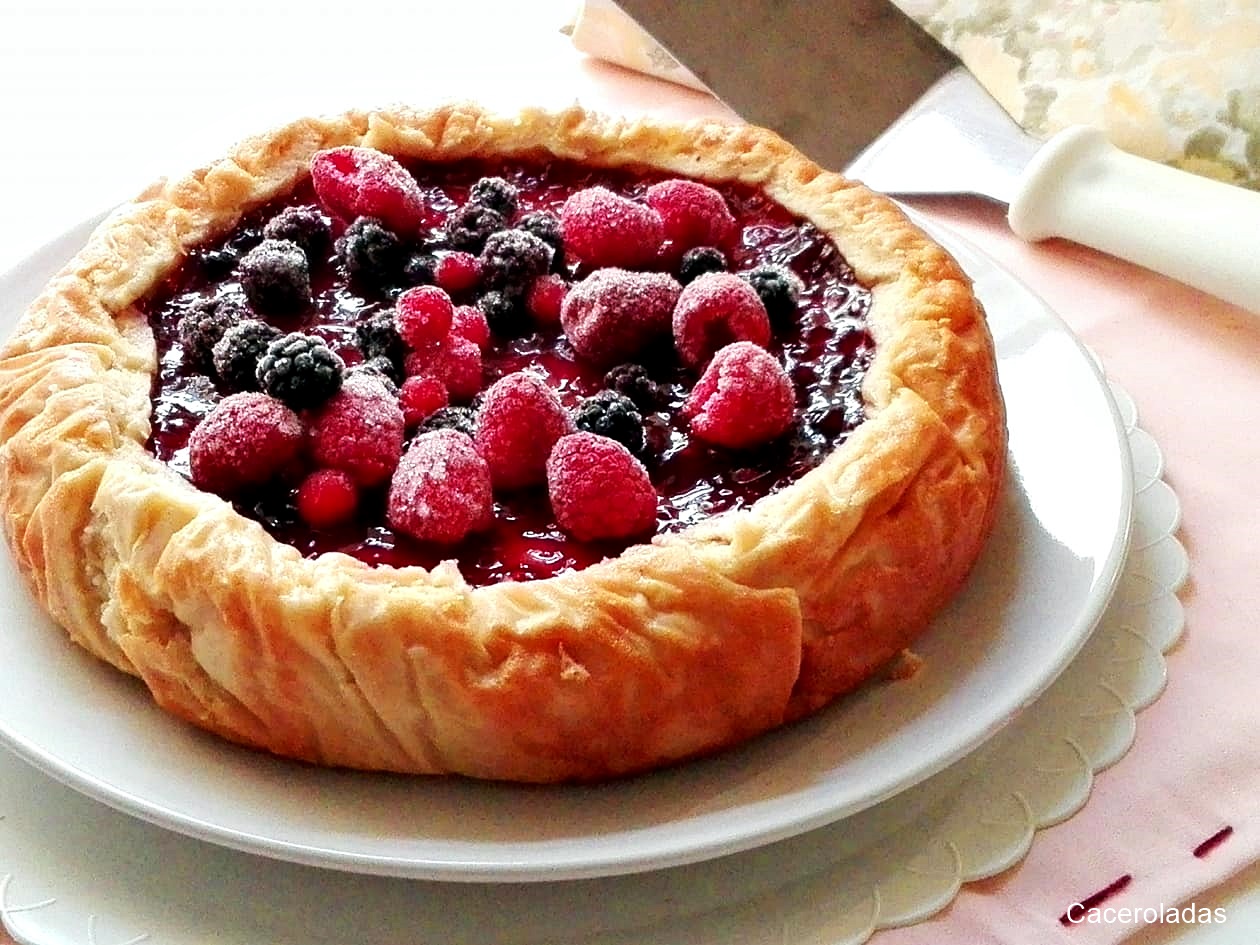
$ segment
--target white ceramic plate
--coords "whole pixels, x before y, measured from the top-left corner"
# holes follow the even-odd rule
[[[923,780],[982,743],[1039,695],[1076,654],[1103,611],[1124,560],[1132,503],[1132,481],[1124,431],[1097,367],[1064,325],[1020,283],[956,239],[937,233],[971,272],[991,317],[1009,413],[1011,477],[995,533],[968,586],[916,647],[928,667],[911,681],[873,685],[818,716],[711,759],[604,786],[540,788],[318,770],[236,748],[175,721],[153,707],[141,685],[86,656],[44,617],[21,585],[7,556],[0,559],[0,596],[7,619],[0,641],[6,693],[0,704],[0,740],[44,772],[113,807],[182,833],[256,854],[347,871],[429,879],[489,881],[553,880],[629,873],[707,859],[785,838],[860,811]],[[4,333],[42,283],[86,238],[91,224],[83,224],[0,279]]]

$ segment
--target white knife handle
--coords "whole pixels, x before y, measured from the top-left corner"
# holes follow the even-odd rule
[[[1179,280],[1260,314],[1260,194],[1130,155],[1112,146],[1101,131],[1088,127],[1072,127],[1056,134],[1042,147],[1025,170],[1007,215],[1012,231],[1030,241],[1056,236],[1089,246]]]

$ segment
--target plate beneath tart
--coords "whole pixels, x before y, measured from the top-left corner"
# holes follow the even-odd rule
[[[119,810],[184,834],[264,856],[352,872],[453,881],[535,881],[614,875],[695,862],[772,842],[848,816],[915,785],[977,747],[1035,699],[1062,671],[1089,636],[1111,595],[1127,550],[1132,498],[1130,462],[1124,429],[1096,364],[1059,318],[1017,280],[957,237],[932,229],[972,276],[990,317],[1009,414],[1009,480],[994,534],[962,594],[945,610],[916,647],[925,667],[909,681],[875,682],[814,717],[719,755],[639,777],[597,786],[541,787],[357,773],[309,767],[236,747],[170,718],[153,704],[141,684],[88,656],[55,630],[24,589],[7,554],[0,561],[0,602],[8,618],[0,642],[7,691],[0,703],[0,742],[54,778]],[[0,330],[7,332],[29,300],[87,238],[95,222],[89,220],[0,277]]]

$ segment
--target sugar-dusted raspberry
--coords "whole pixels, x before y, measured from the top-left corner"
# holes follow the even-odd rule
[[[653,381],[645,368],[641,364],[628,363],[617,366],[608,371],[604,378],[604,383],[607,388],[628,398],[643,412],[654,412],[663,402],[665,395],[659,384]]]
[[[403,412],[407,430],[413,430],[438,410],[449,405],[449,396],[445,384],[436,377],[418,374],[409,377],[404,381],[399,394],[399,402]]]
[[[477,256],[468,252],[457,251],[444,254],[438,258],[434,274],[434,283],[450,294],[456,295],[470,291],[476,288],[480,280],[480,269]]]
[[[312,265],[326,259],[332,247],[332,236],[329,221],[317,207],[306,205],[286,207],[264,225],[262,233],[265,239],[291,241],[301,248]]]
[[[499,379],[484,393],[475,440],[479,450],[489,465],[495,489],[513,490],[542,483],[545,479],[546,461],[552,447],[559,438],[574,431],[573,421],[560,402],[556,392],[539,376],[525,372],[515,372]]]
[[[478,453],[470,437],[463,433],[448,429],[424,433],[414,439],[400,462],[389,489],[387,504],[387,521],[391,527],[416,539],[447,544],[459,542],[472,533],[489,527],[493,519],[493,498],[490,474],[486,462]]]
[[[788,324],[794,320],[799,308],[800,295],[804,288],[802,280],[786,266],[775,264],[766,264],[740,274],[754,289],[762,301],[772,322],[781,325]]]
[[[477,413],[473,408],[464,406],[442,407],[422,422],[418,431],[422,433],[443,429],[451,429],[465,434],[471,437],[475,435],[477,423]]]
[[[770,323],[764,306],[756,292],[746,281],[731,273],[710,273],[701,276],[682,289],[673,313],[673,331],[676,349],[684,362],[695,369],[703,368],[717,350],[736,341],[748,341],[763,347],[769,342],[771,335]]]
[[[237,323],[226,330],[212,349],[213,362],[217,376],[227,390],[234,392],[258,390],[257,368],[259,359],[264,355],[271,342],[282,336],[282,331],[258,319],[252,318]]]
[[[298,487],[296,494],[296,506],[299,517],[307,524],[314,528],[328,528],[350,521],[357,510],[359,495],[355,482],[345,471],[333,469],[320,469],[309,474]]]
[[[573,537],[585,541],[625,538],[648,534],[655,526],[658,499],[645,468],[621,443],[589,432],[579,432],[561,438],[555,445],[545,465],[550,502],[560,528]]]
[[[678,279],[684,285],[689,284],[701,275],[711,272],[720,272],[729,270],[729,265],[726,255],[719,249],[709,246],[703,246],[690,249],[683,253],[678,268]]]
[[[399,335],[407,346],[415,351],[443,341],[450,332],[454,307],[447,293],[437,286],[422,286],[409,289],[401,294],[396,302],[395,325]]]
[[[571,288],[562,305],[560,319],[565,334],[577,353],[587,360],[603,365],[612,365],[633,357],[652,341],[669,333],[672,313],[683,288],[668,274],[607,268],[598,270]]]
[[[252,316],[243,301],[235,296],[197,300],[179,320],[178,333],[185,361],[196,371],[210,373],[214,371],[213,348],[231,326]]]
[[[558,274],[549,274],[534,280],[526,296],[526,308],[537,324],[545,327],[559,325],[563,302],[569,291],[569,284]]]
[[[490,329],[484,312],[475,306],[464,305],[455,307],[452,318],[451,333],[465,338],[474,343],[484,352],[490,341]]]
[[[684,410],[694,434],[711,445],[739,449],[758,445],[776,438],[792,427],[795,416],[794,391],[789,377],[776,359],[761,347],[747,341],[730,344],[717,352],[686,402]]]
[[[736,222],[721,194],[711,187],[696,181],[675,179],[661,182],[649,187],[646,193],[646,201],[659,215],[662,222],[664,235],[678,250],[701,246],[723,246],[728,244],[736,229]]]
[[[441,343],[415,351],[408,355],[405,362],[405,376],[426,375],[438,378],[446,387],[452,401],[466,403],[480,392],[483,380],[483,363],[481,349],[473,342],[462,336],[451,334]]]
[[[470,203],[452,212],[446,219],[444,230],[447,240],[453,249],[474,253],[480,253],[490,235],[505,228],[506,222],[503,216],[494,210],[484,206]]]
[[[560,213],[566,250],[592,267],[611,267],[636,268],[654,262],[664,239],[661,219],[654,209],[599,186],[595,186],[574,193],[566,201]]]
[[[553,250],[546,242],[526,230],[518,229],[506,229],[491,234],[487,239],[479,259],[481,282],[485,288],[519,295],[524,293],[536,278],[546,273],[550,268]]]
[[[619,442],[637,456],[642,456],[645,446],[645,436],[642,415],[632,400],[622,394],[609,390],[604,390],[585,400],[574,411],[574,422],[578,430],[594,433]]]
[[[473,184],[469,193],[469,202],[490,208],[498,213],[504,218],[509,219],[515,215],[518,206],[519,192],[515,186],[503,178],[491,176],[482,178]]]
[[[189,453],[192,482],[201,489],[224,496],[231,496],[246,488],[265,483],[291,463],[299,454],[303,441],[303,426],[297,414],[278,400],[258,392],[242,392],[226,397],[216,405],[191,433],[189,440]]]
[[[361,486],[375,486],[387,480],[396,467],[402,452],[405,430],[404,416],[397,400],[382,382],[365,373],[357,373],[346,378],[340,391],[311,417],[308,436],[310,456],[321,466],[344,470]]]
[[[529,333],[533,328],[523,297],[513,294],[494,290],[484,293],[477,301],[477,306],[482,312],[492,333],[502,338],[515,338]]]
[[[375,218],[361,217],[352,222],[337,241],[336,249],[350,279],[357,287],[380,292],[401,281],[403,268],[407,260],[405,249],[399,237]]]
[[[252,308],[262,315],[290,315],[298,313],[309,307],[312,301],[309,264],[306,254],[296,243],[288,240],[265,239],[241,258],[237,269],[241,285]]]
[[[351,221],[358,217],[372,217],[380,220],[390,229],[402,235],[413,235],[425,225],[428,219],[428,211],[419,184],[395,158],[382,152],[363,147],[343,146],[317,153],[311,161],[311,178],[319,201],[328,212],[344,221]]]
[[[297,410],[312,408],[324,402],[338,391],[343,383],[344,361],[318,337],[295,332],[271,342],[266,351],[259,359],[256,372],[259,385],[263,391]]]

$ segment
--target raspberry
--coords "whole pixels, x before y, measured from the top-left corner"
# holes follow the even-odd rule
[[[541,377],[525,372],[517,372],[501,377],[484,394],[475,438],[477,447],[488,463],[495,488],[509,490],[540,484],[544,481],[546,460],[557,439],[574,431],[572,420],[562,406],[556,393]]]
[[[445,385],[452,400],[467,402],[480,392],[483,379],[483,364],[480,347],[468,339],[457,335],[450,335],[443,343],[410,353],[405,362],[406,376],[425,375],[436,377]]]
[[[787,431],[794,421],[794,391],[790,380],[776,359],[762,348],[747,341],[728,345],[717,352],[684,406],[684,415],[689,418],[692,430],[699,438],[712,445],[737,449],[750,447],[772,440]]]
[[[528,334],[533,328],[523,301],[520,297],[499,291],[490,291],[482,295],[476,304],[483,314],[492,333],[501,337],[513,338]]]
[[[403,362],[406,355],[406,347],[395,325],[395,312],[388,310],[375,312],[357,322],[355,326],[356,343],[367,362],[383,357],[397,367],[395,373],[400,375]]]
[[[265,239],[242,257],[238,265],[238,273],[242,287],[251,306],[256,312],[266,315],[292,315],[310,307],[312,299],[308,259],[297,243],[286,240]]]
[[[381,221],[368,217],[359,217],[348,226],[336,243],[336,249],[350,279],[361,288],[383,290],[399,281],[406,261],[405,250],[397,235],[382,225]]]
[[[682,255],[678,270],[679,281],[684,285],[689,284],[701,275],[711,272],[718,272],[727,271],[729,266],[726,256],[721,250],[710,246],[703,246],[688,250]]]
[[[722,246],[728,244],[736,229],[736,223],[722,195],[714,189],[696,181],[676,179],[661,182],[648,188],[645,200],[659,215],[662,222],[664,235],[676,248],[683,249],[699,246]]]
[[[217,376],[227,389],[234,392],[258,390],[257,369],[259,359],[265,354],[270,343],[283,335],[281,331],[263,321],[251,318],[237,323],[226,330],[212,350],[213,362]]]
[[[459,542],[469,534],[489,527],[493,518],[493,498],[489,470],[468,436],[453,430],[441,430],[423,434],[414,440],[400,462],[389,489],[387,509],[387,519],[391,527],[421,541],[448,543]]]
[[[402,276],[404,285],[408,287],[434,285],[437,262],[436,256],[421,252],[417,252],[410,255],[403,267]]]
[[[265,239],[290,241],[299,246],[307,257],[309,263],[313,264],[326,259],[332,247],[332,237],[329,221],[315,206],[288,206],[265,224],[262,233]]]
[[[655,339],[669,332],[671,316],[683,288],[670,276],[662,273],[638,272],[610,268],[598,270],[571,288],[561,307],[561,324],[567,337],[579,355],[598,364],[611,365],[635,355]]]
[[[552,274],[536,279],[526,295],[526,308],[537,324],[546,327],[558,325],[563,302],[569,291],[569,285],[561,276]]]
[[[322,469],[309,474],[298,487],[296,494],[296,505],[298,514],[303,521],[314,528],[327,528],[347,522],[353,518],[358,506],[358,490],[353,479],[344,470]]]
[[[654,528],[657,511],[657,497],[645,468],[622,444],[590,432],[579,432],[560,438],[545,465],[551,505],[560,527],[572,537],[585,541],[625,538],[645,534]]]
[[[270,343],[257,365],[257,379],[262,390],[296,410],[311,408],[323,403],[340,389],[343,381],[344,362],[320,338],[300,333],[291,333]]]
[[[673,313],[673,331],[676,348],[685,363],[696,369],[702,368],[718,349],[737,341],[748,341],[763,347],[769,342],[772,333],[765,308],[757,294],[747,282],[730,273],[708,273],[683,288]]]
[[[565,255],[563,229],[559,218],[553,213],[546,211],[536,211],[522,217],[516,224],[517,228],[527,231],[545,242],[553,248],[552,269],[557,270],[563,266]]]
[[[664,238],[661,219],[654,209],[597,186],[573,193],[566,201],[561,212],[562,228],[566,249],[592,267],[611,267],[634,268],[648,264],[655,260]]]
[[[393,472],[401,455],[405,429],[404,417],[397,401],[382,382],[365,373],[358,373],[346,378],[341,389],[311,419],[308,437],[310,454],[318,465],[342,470],[350,475],[358,485],[370,487],[385,482]]]
[[[435,283],[450,294],[455,295],[475,289],[480,280],[480,270],[477,257],[470,252],[449,252],[438,259],[435,270]]]
[[[238,322],[249,317],[248,309],[237,297],[229,296],[219,299],[201,299],[186,312],[179,321],[178,332],[185,359],[190,366],[200,372],[209,373],[213,371],[213,348],[228,329]]]
[[[425,375],[413,375],[405,380],[400,390],[399,402],[402,409],[407,430],[414,429],[438,410],[447,406],[449,402],[449,396],[445,385],[437,378]]]
[[[465,434],[471,437],[475,435],[477,420],[477,413],[470,407],[454,406],[456,407],[444,407],[437,410],[421,423],[419,429],[421,433],[444,429],[451,429]]]
[[[483,177],[471,186],[468,201],[492,209],[506,219],[510,219],[517,211],[519,193],[516,187],[502,177]]]
[[[656,409],[665,397],[659,385],[652,380],[642,365],[630,363],[620,365],[608,371],[604,378],[605,387],[630,399],[641,411],[650,412]]]
[[[217,404],[192,432],[189,439],[189,452],[192,482],[201,489],[224,496],[230,496],[250,486],[260,485],[279,473],[297,457],[302,447],[303,429],[297,414],[277,400],[258,392],[241,392],[225,398]]]
[[[767,264],[739,274],[757,293],[767,311],[769,317],[775,324],[785,324],[793,321],[798,311],[800,294],[804,288],[801,279],[787,267],[773,264]]]
[[[477,345],[484,352],[490,341],[490,329],[485,314],[477,307],[464,305],[455,307],[452,318],[451,333],[465,338]]]
[[[519,229],[507,229],[491,234],[487,239],[479,259],[482,286],[488,289],[504,291],[513,294],[523,294],[536,278],[546,273],[550,268],[553,250],[547,243],[527,231]]]
[[[477,253],[481,251],[490,235],[504,228],[507,224],[502,215],[487,207],[475,204],[467,204],[453,212],[446,218],[445,233],[447,240],[454,249],[468,252]]]
[[[642,416],[631,399],[613,391],[605,390],[583,401],[574,413],[574,422],[578,430],[594,433],[619,442],[636,455],[642,455],[645,447],[645,437]]]
[[[391,156],[370,148],[344,146],[316,153],[311,164],[311,177],[318,200],[331,214],[345,221],[361,217],[378,218],[388,228],[402,234],[414,234],[426,224],[428,213],[419,185],[401,164]]]
[[[453,306],[445,291],[435,286],[423,286],[406,290],[396,301],[395,325],[398,333],[406,345],[414,350],[422,349],[445,339],[451,329]]]

